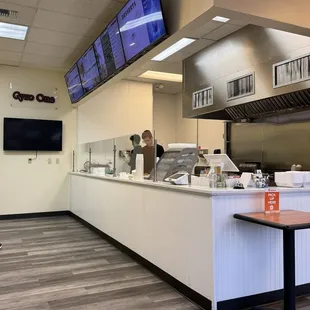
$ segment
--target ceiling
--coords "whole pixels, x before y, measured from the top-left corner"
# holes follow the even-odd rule
[[[128,0],[0,0],[0,9],[18,11],[18,19],[10,19],[0,16],[0,21],[30,26],[25,41],[12,40],[0,38],[0,65],[6,65],[27,67],[66,72],[82,54],[86,49],[104,29],[110,21]],[[155,91],[171,94],[176,94],[182,91],[182,83],[175,83],[143,79],[138,76],[148,70],[159,71],[182,74],[182,60],[213,44],[250,23],[259,23],[253,19],[253,16],[233,11],[224,10],[213,6],[197,18],[171,34],[169,38],[99,88],[109,87],[109,84],[124,79],[154,83]],[[150,59],[184,37],[190,37],[198,39],[192,44],[161,62],[155,62]],[[211,20],[217,15],[231,18],[227,23],[223,23]],[[166,12],[167,21],[173,21],[175,5],[172,5],[172,12]],[[99,89],[87,97],[97,94]],[[181,3],[186,4],[185,0]]]
[[[0,16],[0,21],[30,26],[25,41],[22,41],[0,38],[0,64],[66,72],[102,31],[121,8],[128,0],[0,0],[0,9],[18,11],[18,19],[10,19]],[[156,62],[149,60],[153,57],[143,57],[143,62],[130,66],[131,68],[120,78],[153,83],[155,92],[178,94],[182,89],[182,83],[177,83],[144,79],[137,77],[147,70],[161,71],[182,74],[182,60],[209,46],[224,37],[240,29],[248,23],[237,20],[231,20],[226,24],[206,19],[198,27],[192,28],[182,35],[198,39],[194,43],[162,62]],[[172,43],[164,43],[158,48],[162,50]]]
[[[4,9],[18,11],[18,19],[13,19],[7,18],[0,16],[0,21],[25,25],[30,27],[25,41],[22,41],[0,38],[0,64],[36,68],[59,71],[67,71],[77,59],[94,40],[127,1],[128,0],[0,0],[0,9]]]
[[[199,51],[211,45],[247,25],[246,22],[239,20],[231,20],[226,23],[216,22],[218,21],[208,20],[201,26],[197,28],[189,30],[185,36],[198,39],[195,42],[161,62],[149,61],[135,70],[130,75],[129,80],[143,81],[147,81],[146,79],[138,77],[141,74],[147,70],[161,71],[182,74],[182,60],[183,60],[193,55]],[[155,92],[170,94],[176,94],[182,92],[182,83],[171,82],[155,80],[147,80],[153,83]],[[161,87],[157,86],[161,85]]]

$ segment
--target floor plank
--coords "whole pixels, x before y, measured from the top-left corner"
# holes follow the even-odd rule
[[[0,254],[0,310],[97,310],[137,310],[141,309],[168,310],[193,310],[200,309],[127,256],[103,240],[87,228],[68,216],[46,218],[0,221],[0,242],[4,243]]]

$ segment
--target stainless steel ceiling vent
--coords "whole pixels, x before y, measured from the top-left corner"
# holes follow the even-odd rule
[[[287,113],[298,112],[306,109],[310,109],[310,88],[308,89],[302,90],[290,93],[267,98],[250,102],[240,105],[233,106],[225,109],[225,111],[230,118],[235,121],[240,121],[244,120],[251,121],[254,119],[270,115]]]

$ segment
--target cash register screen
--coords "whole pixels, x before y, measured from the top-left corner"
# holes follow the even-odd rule
[[[180,152],[178,151],[167,151],[169,152],[165,152],[157,164],[157,180],[160,181],[164,181],[165,178],[168,171],[170,167],[178,156]],[[154,178],[153,177],[154,171],[151,172],[150,179]]]
[[[184,174],[178,173],[179,174],[175,174],[169,177],[170,179],[175,180],[179,179],[180,177],[184,176]]]

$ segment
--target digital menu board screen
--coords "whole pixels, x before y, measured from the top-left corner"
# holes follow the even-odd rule
[[[118,21],[125,54],[127,62],[129,61],[146,48],[154,43],[166,35],[166,31],[161,6],[161,0],[129,0],[117,16]]]
[[[65,75],[65,79],[67,86],[70,98],[72,103],[76,103],[84,94],[84,89],[83,89],[79,73],[76,65],[74,65],[72,69]]]
[[[88,92],[94,89],[101,81],[94,50],[93,46],[91,46],[83,55],[78,61],[77,63],[83,87],[85,92]]]
[[[112,75],[125,64],[125,57],[121,40],[117,20],[118,19],[114,18],[104,31],[97,39],[94,43],[95,52],[97,57],[100,75],[103,80]]]

